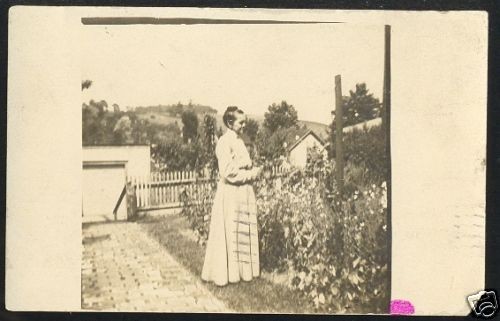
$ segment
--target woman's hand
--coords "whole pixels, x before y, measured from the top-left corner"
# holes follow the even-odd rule
[[[271,176],[271,172],[270,170],[265,168],[261,166],[260,168],[259,166],[259,176],[265,178],[265,179],[269,179]]]
[[[254,167],[255,172],[256,176],[257,177],[258,177],[262,174],[263,170],[263,167],[261,166],[256,166],[258,167]]]

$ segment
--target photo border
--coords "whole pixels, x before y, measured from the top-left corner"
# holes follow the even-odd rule
[[[282,2],[270,4],[269,2],[255,2],[246,6],[242,3],[237,4],[233,1],[213,1],[206,3],[196,3],[184,1],[170,1],[168,6],[177,7],[192,7],[208,5],[215,8],[228,7],[291,9],[347,9],[358,10],[362,9],[379,10],[483,10],[489,13],[488,57],[487,158],[486,229],[486,272],[485,277],[486,287],[499,289],[500,263],[500,238],[498,232],[500,228],[499,204],[500,186],[499,174],[500,168],[500,108],[500,93],[495,89],[500,88],[499,74],[495,71],[499,70],[499,60],[495,59],[500,49],[499,43],[500,33],[498,26],[500,10],[498,3],[494,1],[435,1],[432,5],[424,0],[410,1],[383,1],[373,2],[369,5],[364,1],[335,1],[310,4],[305,1],[289,4]],[[261,315],[197,314],[160,313],[156,314],[132,313],[104,313],[82,312],[67,313],[55,312],[6,312],[4,303],[0,318],[6,320],[66,320],[70,319],[83,320],[113,320],[118,318],[122,320],[135,320],[139,318],[147,320],[170,318],[183,318],[225,320],[234,318],[243,319],[247,318],[252,319],[259,318],[273,320],[277,319],[332,318],[351,320],[353,316],[343,315]],[[156,1],[118,1],[114,0],[90,1],[75,0],[70,2],[61,0],[47,1],[25,1],[11,1],[1,4],[1,21],[0,30],[1,40],[0,61],[2,69],[0,95],[0,101],[6,105],[7,61],[7,50],[8,14],[8,9],[15,5],[52,5],[91,6],[164,6],[164,2]],[[2,126],[2,143],[5,148],[4,161],[6,153],[6,115],[7,111],[4,107],[1,114]],[[0,250],[3,258],[2,265],[5,272],[5,233],[1,239]],[[5,279],[1,278],[0,285],[4,291],[1,291],[0,299],[5,303]],[[422,317],[425,318],[445,318],[464,319],[469,317]],[[372,318],[368,315],[355,316],[356,319]],[[5,179],[2,183],[2,192],[6,191]],[[0,222],[5,230],[5,215]],[[394,316],[380,316],[376,318],[394,318]],[[2,203],[5,207],[5,195]]]

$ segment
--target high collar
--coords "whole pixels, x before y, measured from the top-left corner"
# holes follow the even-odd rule
[[[234,130],[230,129],[227,130],[227,135],[232,138],[237,139],[239,138],[239,136]]]

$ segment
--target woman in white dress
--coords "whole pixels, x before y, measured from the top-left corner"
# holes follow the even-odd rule
[[[202,272],[202,280],[214,282],[216,285],[223,286],[229,283],[235,283],[241,280],[249,281],[260,274],[259,259],[259,249],[257,225],[257,213],[254,190],[251,184],[261,173],[261,167],[253,167],[249,154],[240,135],[245,124],[246,117],[242,111],[234,106],[227,108],[222,120],[228,129],[219,139],[216,148],[220,179],[218,183],[211,214],[211,220],[204,264]]]

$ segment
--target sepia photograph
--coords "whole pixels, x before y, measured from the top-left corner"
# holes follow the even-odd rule
[[[97,17],[81,18],[82,214],[81,309],[91,311],[366,314],[413,313],[411,303],[391,304],[390,203],[390,168],[391,26],[382,24],[242,20]]]
[[[5,306],[7,311],[80,312],[84,315],[126,313],[264,314],[470,316],[490,319],[498,310],[497,292],[492,280],[492,241],[491,207],[486,206],[494,193],[487,192],[487,158],[486,137],[492,120],[486,117],[492,104],[487,90],[496,87],[488,80],[489,17],[486,11],[424,11],[141,7],[13,6],[8,13],[7,137],[5,269]]]

